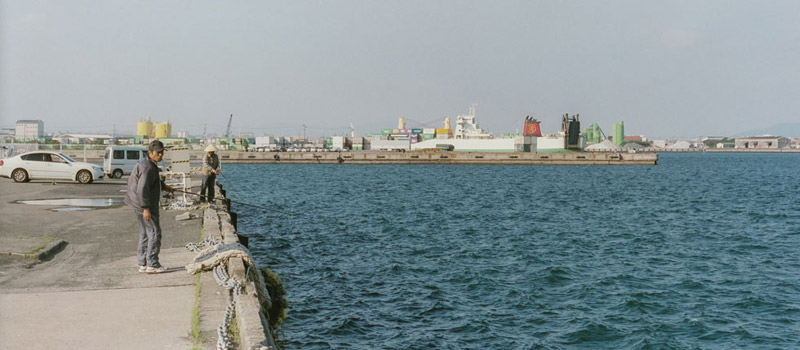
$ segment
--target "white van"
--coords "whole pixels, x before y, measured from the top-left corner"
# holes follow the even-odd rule
[[[124,175],[129,175],[132,171],[134,167],[143,157],[147,157],[147,149],[143,147],[129,146],[108,146],[105,151],[104,155],[103,168],[104,173],[110,178],[120,178]]]

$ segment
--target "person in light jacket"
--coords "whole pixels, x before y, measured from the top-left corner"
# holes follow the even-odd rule
[[[159,218],[159,205],[162,187],[169,192],[173,191],[161,181],[157,164],[163,158],[164,148],[162,141],[154,140],[149,144],[148,157],[141,159],[134,168],[128,180],[125,203],[134,209],[139,225],[139,236],[137,256],[139,268],[139,272],[151,274],[165,272],[166,268],[158,262],[162,235]]]
[[[209,203],[214,203],[215,188],[214,188],[216,177],[221,171],[221,165],[218,157],[216,154],[217,148],[212,143],[204,149],[206,153],[203,158],[201,170],[203,175],[201,189],[201,201],[206,202],[206,198]]]

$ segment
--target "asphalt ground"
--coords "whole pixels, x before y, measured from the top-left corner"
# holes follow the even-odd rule
[[[34,181],[27,183],[17,183],[0,177],[0,315],[0,349],[170,349],[211,348],[216,339],[214,329],[224,314],[227,296],[222,288],[215,285],[211,274],[204,274],[200,281],[203,287],[200,308],[202,343],[189,336],[196,290],[197,279],[183,268],[195,255],[184,247],[187,243],[201,241],[201,219],[178,221],[174,217],[187,211],[160,211],[163,236],[160,260],[168,269],[167,273],[150,275],[138,273],[136,254],[138,235],[138,225],[133,210],[121,204],[88,210],[62,211],[65,206],[22,204],[18,201],[53,199],[123,199],[127,177],[117,180],[105,180],[86,185],[70,182]],[[28,253],[51,248],[52,243],[65,241],[41,260],[15,256],[8,253]]]

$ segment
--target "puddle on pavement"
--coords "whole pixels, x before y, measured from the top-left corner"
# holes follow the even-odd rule
[[[68,207],[64,208],[60,208],[50,209],[53,211],[60,212],[64,212],[83,211],[94,210],[93,208],[77,207]]]
[[[92,210],[84,207],[108,207],[116,205],[123,205],[123,198],[77,198],[75,199],[57,199],[35,200],[21,200],[16,203],[23,204],[36,205],[59,206],[80,207],[82,208],[60,208],[63,209],[73,209],[71,210],[64,210],[62,211],[87,210]]]

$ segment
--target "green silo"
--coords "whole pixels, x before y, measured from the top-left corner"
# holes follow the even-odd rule
[[[598,143],[602,142],[602,134],[601,136],[599,125],[595,123],[594,125],[593,123],[593,136],[594,140],[593,141],[594,143]]]
[[[590,143],[593,142],[593,130],[592,126],[590,126],[584,130],[584,135],[585,141],[586,143]]]
[[[614,123],[613,132],[613,142],[618,146],[622,146],[622,145],[624,141],[624,123],[625,122],[621,121],[619,123],[615,124]]]

